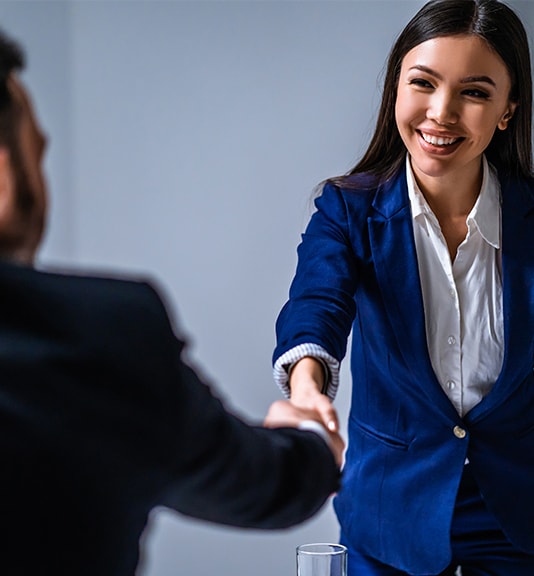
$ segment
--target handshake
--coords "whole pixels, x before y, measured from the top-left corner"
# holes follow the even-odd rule
[[[280,400],[273,403],[270,407],[264,422],[264,426],[269,428],[292,427],[315,431],[327,442],[339,467],[342,463],[345,444],[339,433],[339,424],[337,415],[330,401],[326,396],[322,395],[320,400],[311,407],[298,406],[291,400]]]

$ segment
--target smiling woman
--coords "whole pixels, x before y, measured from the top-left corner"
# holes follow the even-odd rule
[[[349,174],[326,181],[298,251],[299,259],[289,298],[277,321],[278,345],[274,354],[274,377],[296,405],[320,410],[326,423],[338,421],[333,404],[347,339],[352,328],[352,401],[343,488],[335,502],[343,542],[349,549],[349,576],[425,574],[454,575],[460,566],[463,576],[526,576],[534,573],[534,503],[532,496],[534,437],[519,445],[514,439],[534,426],[534,375],[532,371],[534,308],[534,181],[532,177],[531,136],[532,86],[528,40],[522,23],[511,9],[497,0],[431,0],[414,17],[398,37],[388,60],[382,101],[374,134],[365,154]]]
[[[460,35],[429,40],[413,48],[403,59],[397,92],[396,109],[397,127],[411,159],[411,165],[419,185],[426,195],[431,193],[436,178],[449,199],[453,189],[460,196],[471,191],[473,206],[480,187],[481,167],[481,155],[490,143],[496,129],[505,130],[516,106],[510,99],[511,82],[505,65],[501,58],[489,48],[486,42],[474,35]],[[464,192],[450,185],[462,181]]]
[[[397,91],[395,112],[397,128],[410,157],[411,168],[418,186],[438,220],[452,260],[467,234],[467,217],[475,205],[482,182],[481,158],[497,130],[506,130],[518,103],[510,101],[511,80],[504,62],[480,37],[468,34],[434,38],[414,47],[403,59]]]

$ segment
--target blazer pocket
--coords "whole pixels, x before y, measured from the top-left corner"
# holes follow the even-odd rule
[[[363,434],[392,448],[407,451],[410,445],[410,442],[395,436],[379,431],[367,424],[355,419],[353,419],[354,424],[358,427]]]

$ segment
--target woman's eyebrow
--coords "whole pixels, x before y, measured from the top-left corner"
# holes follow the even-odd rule
[[[465,78],[461,80],[461,83],[482,82],[487,83],[495,87],[496,87],[496,84],[494,80],[487,76],[484,75],[480,76],[470,76]]]
[[[469,76],[460,80],[461,83],[465,84],[475,82],[481,82],[489,84],[492,86],[496,87],[496,83],[491,77],[484,75],[478,76]],[[426,66],[418,64],[411,67],[410,70],[419,70],[429,74],[435,77],[440,80],[444,77],[436,71]]]

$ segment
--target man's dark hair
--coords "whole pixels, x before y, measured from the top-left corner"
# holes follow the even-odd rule
[[[23,69],[25,64],[25,58],[21,47],[14,41],[8,37],[0,29],[0,111],[10,104],[11,98],[7,84],[10,73]]]
[[[5,145],[12,153],[16,145],[16,138],[15,129],[17,116],[8,82],[10,77],[13,73],[23,69],[25,65],[25,58],[22,49],[15,41],[11,39],[0,29],[0,144]]]

